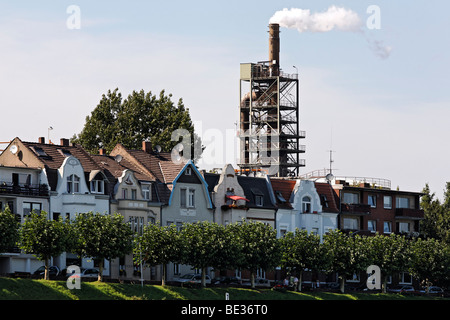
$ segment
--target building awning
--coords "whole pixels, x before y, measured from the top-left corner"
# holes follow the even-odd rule
[[[234,195],[226,195],[226,198],[228,198],[235,201],[240,200],[244,200],[248,202],[249,202],[249,200],[243,197]]]

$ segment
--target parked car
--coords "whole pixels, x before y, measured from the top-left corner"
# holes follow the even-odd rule
[[[269,280],[262,278],[256,278],[255,281],[255,286],[271,287],[270,282]],[[246,281],[241,284],[244,286],[251,286],[251,281]]]
[[[416,293],[416,291],[413,286],[409,285],[397,285],[389,289],[386,291],[393,293],[408,294],[412,294]]]
[[[49,271],[48,269],[49,275],[49,277],[52,278],[57,277],[60,273],[60,269],[56,266],[49,266]],[[33,273],[33,277],[37,278],[41,278],[44,277],[45,271],[45,266],[41,266]]]
[[[223,276],[218,276],[220,277],[216,277],[213,279],[211,281],[212,284],[223,284],[227,285],[232,284],[239,284],[241,283],[241,279],[237,277]]]
[[[172,281],[182,284],[188,283],[193,284],[201,284],[202,279],[202,275],[200,274],[186,274],[179,278],[176,278]],[[205,275],[205,280],[206,284],[211,284],[211,278],[207,275]]]
[[[435,286],[430,286],[428,289],[428,293],[429,295],[444,296],[444,290],[442,288]],[[426,289],[422,290],[420,290],[421,295],[422,294],[426,294]]]
[[[80,268],[80,272],[78,273],[66,273],[66,277],[72,277],[74,278],[78,277],[82,279],[96,279],[98,278],[99,270],[95,268]]]

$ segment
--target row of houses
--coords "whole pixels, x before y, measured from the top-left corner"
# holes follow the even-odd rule
[[[130,150],[119,144],[108,154],[102,148],[97,155],[88,154],[80,145],[71,144],[68,139],[61,139],[60,144],[46,143],[42,137],[36,142],[25,142],[16,137],[9,144],[0,156],[0,209],[10,208],[22,222],[32,210],[48,212],[49,218],[75,219],[75,214],[92,211],[104,214],[121,213],[136,233],[140,233],[148,223],[173,224],[181,229],[183,223],[194,223],[200,221],[210,221],[225,225],[243,220],[258,221],[273,226],[280,238],[287,232],[303,229],[321,236],[330,230],[338,228],[347,232],[364,234],[419,233],[419,222],[423,217],[423,212],[419,207],[420,193],[392,190],[387,180],[362,178],[331,178],[325,173],[289,179],[269,177],[261,171],[239,170],[228,164],[223,169],[213,172],[200,171],[192,161],[182,162],[172,159],[172,153],[159,152],[147,141],[143,141],[141,150]],[[142,269],[133,263],[133,257],[129,255],[105,262],[105,275],[115,279],[138,280],[161,280],[161,268],[154,267]],[[16,247],[0,255],[0,274],[9,274],[17,272],[32,272],[43,264],[32,255],[22,253]],[[97,261],[90,259],[81,259],[71,252],[52,259],[52,264],[62,269],[73,264],[88,268],[96,266]],[[192,271],[190,266],[172,264],[168,268],[167,281]],[[265,277],[263,270],[259,276]]]

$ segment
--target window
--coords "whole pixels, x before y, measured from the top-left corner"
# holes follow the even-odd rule
[[[310,213],[311,211],[311,198],[307,196],[304,196],[302,199],[302,212],[305,213]]]
[[[407,222],[400,222],[398,228],[397,232],[406,232],[406,233],[410,232],[410,224]]]
[[[183,208],[194,208],[195,206],[195,189],[183,188],[181,188],[180,191],[180,206]]]
[[[131,230],[134,232],[140,235],[142,235],[144,224],[144,217],[134,216],[130,216],[130,221],[129,219]]]
[[[132,189],[131,192],[131,198],[132,200],[136,200],[137,198],[137,191],[136,189]]]
[[[409,273],[405,272],[401,272],[399,277],[400,279],[399,283],[402,284],[412,284],[412,277]]]
[[[320,197],[321,204],[323,208],[327,208],[329,207],[327,198],[325,194],[321,194]]]
[[[39,214],[41,212],[42,208],[42,204],[40,203],[27,202],[23,202],[23,216],[25,217],[31,214],[32,211]]]
[[[344,229],[357,230],[358,230],[358,219],[356,218],[344,218],[343,221]]]
[[[343,196],[343,203],[352,204],[358,204],[359,202],[359,195],[357,193],[353,193],[345,192]]]
[[[188,207],[195,207],[195,190],[193,189],[189,189],[188,194]]]
[[[256,195],[255,198],[255,202],[256,206],[263,206],[263,196],[261,195]]]
[[[384,221],[384,227],[383,232],[386,233],[391,233],[392,231],[392,222],[388,221]]]
[[[409,208],[409,198],[403,197],[397,197],[396,200],[396,207],[399,208]]]
[[[187,167],[185,173],[187,175],[191,175],[192,171],[191,167]]]
[[[103,194],[103,181],[101,180],[92,180],[91,183],[91,193]]]
[[[368,198],[368,204],[369,204],[371,208],[376,208],[376,206],[377,196],[375,195],[369,195]]]
[[[384,196],[383,199],[384,205],[384,209],[392,209],[392,197],[390,196]]]
[[[123,188],[122,191],[122,199],[128,199],[128,189]]]
[[[67,192],[70,193],[78,193],[80,189],[79,190],[80,183],[80,179],[77,175],[73,174],[67,177]]]
[[[373,233],[377,232],[376,231],[376,221],[374,220],[368,220],[368,230],[372,232]]]
[[[180,189],[180,206],[183,208],[187,207],[186,206],[186,198],[187,190],[185,188],[181,188],[183,189]]]
[[[151,186],[150,184],[148,185],[142,185],[142,194],[144,199],[147,200],[151,200]]]

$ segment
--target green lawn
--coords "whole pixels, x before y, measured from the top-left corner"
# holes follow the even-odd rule
[[[443,298],[435,298],[419,296],[404,296],[396,294],[385,294],[349,293],[345,294],[326,292],[309,292],[301,293],[289,291],[285,292],[279,292],[268,289],[228,288],[211,287],[202,289],[152,285],[129,284],[88,282],[83,282],[80,289],[68,290],[65,281],[53,281],[7,278],[0,278],[0,300],[116,300],[225,300],[225,294],[229,292],[230,300],[408,300],[413,299],[422,300]]]

